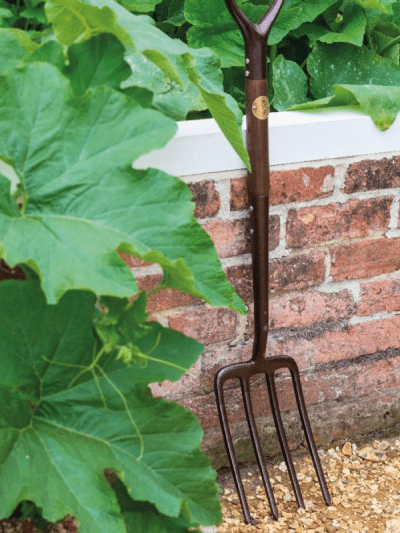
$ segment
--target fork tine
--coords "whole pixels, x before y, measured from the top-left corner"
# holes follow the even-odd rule
[[[279,516],[273,492],[268,474],[266,468],[261,445],[252,407],[251,396],[249,387],[249,383],[247,379],[240,379],[241,386],[245,409],[246,416],[250,431],[250,433],[257,461],[261,474],[264,486],[272,514],[275,520],[278,520]]]
[[[296,399],[301,420],[306,439],[317,476],[325,502],[329,506],[331,505],[331,501],[325,478],[320,461],[318,453],[313,436],[306,408],[300,380],[299,370],[290,368]]]
[[[300,487],[298,482],[290,452],[283,424],[278,401],[274,379],[274,375],[266,374],[266,378],[275,425],[282,452],[288,471],[298,505],[302,508],[305,507]]]
[[[254,525],[258,523],[252,519],[249,509],[243,485],[230,431],[225,405],[223,386],[223,381],[217,373],[215,380],[214,388],[220,423],[227,453],[236,488],[239,498],[246,524]]]

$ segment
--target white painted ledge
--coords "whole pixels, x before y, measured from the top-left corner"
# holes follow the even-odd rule
[[[393,125],[384,132],[380,131],[370,118],[357,110],[350,111],[343,108],[301,112],[287,112],[271,113],[269,119],[270,165],[277,165],[364,155],[400,151],[400,113]],[[213,119],[203,119],[194,121],[178,122],[178,131],[174,138],[161,150],[156,150],[137,160],[134,164],[135,168],[155,167],[177,176],[184,176],[245,168],[243,164],[232,148]]]

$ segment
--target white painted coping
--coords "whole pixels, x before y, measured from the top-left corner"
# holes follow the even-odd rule
[[[350,111],[346,108],[327,109],[302,112],[274,112],[269,115],[269,139],[270,165],[276,165],[328,159],[400,151],[400,113],[393,125],[387,130],[383,132],[374,124],[370,117],[357,110]],[[177,176],[192,175],[244,168],[244,164],[227,141],[213,118],[200,120],[178,122],[178,130],[174,138],[161,150],[156,150],[137,160],[134,164],[135,168],[155,167]]]

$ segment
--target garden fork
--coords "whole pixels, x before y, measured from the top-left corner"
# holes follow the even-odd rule
[[[257,24],[253,24],[239,8],[234,0],[225,0],[228,8],[242,32],[245,43],[246,65],[246,117],[247,125],[246,140],[251,166],[251,173],[248,177],[248,187],[250,206],[250,231],[252,238],[252,261],[254,304],[254,320],[255,330],[252,357],[249,361],[230,365],[219,370],[216,375],[214,387],[221,426],[229,461],[246,523],[256,524],[251,517],[234,449],[226,411],[223,384],[230,379],[238,379],[240,383],[247,421],[257,461],[273,517],[278,520],[278,511],[266,467],[252,407],[249,380],[254,375],[265,374],[273,417],[280,445],[298,505],[304,509],[304,503],[292,460],[280,412],[274,379],[275,372],[279,369],[288,369],[290,372],[297,404],[303,429],[325,502],[331,506],[330,497],[309,422],[302,390],[298,367],[294,359],[287,355],[266,357],[269,318],[268,313],[269,291],[268,256],[269,193],[268,118],[269,110],[266,69],[266,44],[269,32],[283,4],[283,0],[273,0],[268,10]]]

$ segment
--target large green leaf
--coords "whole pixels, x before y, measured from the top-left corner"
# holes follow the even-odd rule
[[[297,28],[305,23],[314,21],[317,17],[325,12],[331,6],[339,2],[336,0],[285,0],[283,6],[288,9],[290,8],[301,7],[301,12],[297,18],[291,30],[296,30]]]
[[[350,43],[358,46],[362,46],[367,23],[363,9],[358,5],[354,3],[346,3],[342,14],[337,16],[341,19],[334,31],[330,31],[327,27],[317,24],[305,24],[295,32],[295,36],[307,35],[312,46],[318,41],[327,43],[344,42]]]
[[[0,284],[0,351],[2,363],[0,382],[0,517],[8,516],[21,500],[30,500],[43,509],[44,518],[54,522],[69,513],[78,517],[81,533],[97,533],[101,531],[125,532],[126,528],[114,493],[102,474],[107,467],[113,469],[123,481],[132,499],[151,502],[160,513],[177,518],[182,515],[191,525],[216,523],[220,518],[219,504],[216,494],[215,474],[199,448],[203,433],[194,415],[176,404],[153,398],[145,384],[149,377],[146,369],[136,365],[127,366],[110,354],[99,352],[91,321],[94,309],[94,297],[88,293],[72,291],[65,295],[57,306],[48,306],[39,288],[32,282],[5,281]],[[186,359],[188,367],[198,357],[198,342],[185,338],[182,348],[181,361]],[[177,332],[172,332],[176,346],[185,337]],[[154,339],[157,332],[150,328],[149,335]],[[158,349],[167,352],[162,340]],[[168,376],[168,365],[160,363],[160,368],[165,368]]]
[[[343,106],[360,106],[361,110],[370,116],[376,125],[383,131],[389,128],[395,120],[400,110],[400,87],[372,85],[334,85],[333,88],[336,93],[332,96],[317,100],[305,104],[295,105],[290,110],[301,110],[314,109]]]
[[[133,170],[130,163],[141,155],[164,145],[176,131],[175,123],[155,111],[142,108],[123,95],[106,87],[96,87],[80,98],[72,97],[68,82],[54,66],[35,62],[0,79],[0,158],[11,162],[21,181],[21,190],[26,204],[25,211],[18,216],[10,216],[8,212],[0,215],[0,238],[3,256],[10,265],[25,263],[38,274],[49,302],[55,303],[66,290],[77,288],[91,290],[98,294],[129,296],[137,291],[132,273],[116,252],[117,248],[127,253],[132,253],[148,261],[159,263],[164,270],[163,285],[194,294],[217,306],[228,305],[243,311],[243,305],[227,281],[211,239],[194,218],[190,190],[182,181],[155,169]],[[2,181],[2,196],[7,195]]]
[[[123,61],[124,49],[118,39],[111,34],[102,34],[82,43],[71,45],[68,50],[69,67],[67,72],[70,79],[73,90],[76,95],[81,95],[90,88],[101,85],[111,86],[114,89],[119,89],[120,85],[130,74],[130,67]]]
[[[309,57],[307,64],[307,68],[311,76],[310,89],[316,100],[334,94],[333,85],[367,85],[400,86],[400,67],[389,60],[378,55],[364,47],[359,48],[350,44],[342,43],[329,44],[317,43]]]
[[[0,28],[0,74],[4,73],[7,70],[15,67],[19,64],[38,48],[38,45],[33,42],[28,36],[27,33],[17,29],[7,28]]]
[[[141,12],[149,12],[153,11],[155,7],[161,0],[120,0],[119,2],[130,11]]]
[[[214,63],[214,69],[218,68],[217,59],[210,50],[194,50],[178,39],[172,39],[156,27],[153,19],[144,15],[138,16],[131,13],[115,2],[108,0],[48,0],[46,4],[46,14],[53,27],[58,40],[66,45],[85,40],[98,33],[111,33],[117,37],[126,50],[126,62],[131,66],[133,74],[129,80],[125,80],[125,88],[128,81],[158,93],[167,92],[174,83],[183,91],[187,91],[190,84],[194,84],[208,104],[211,98],[213,104],[211,112],[229,141],[249,169],[250,165],[241,130],[237,121],[240,115],[236,102],[223,92],[222,84],[218,86],[208,71],[210,64]],[[156,77],[160,78],[161,84],[155,83]],[[173,98],[172,102],[174,106],[177,100]],[[148,86],[143,85],[148,78]],[[187,99],[182,102],[187,107]],[[145,71],[149,72],[146,78]],[[198,108],[196,103],[194,109]]]
[[[308,84],[307,76],[297,63],[287,60],[281,55],[273,62],[273,75],[274,97],[271,103],[277,111],[283,111],[295,104],[307,102]]]

